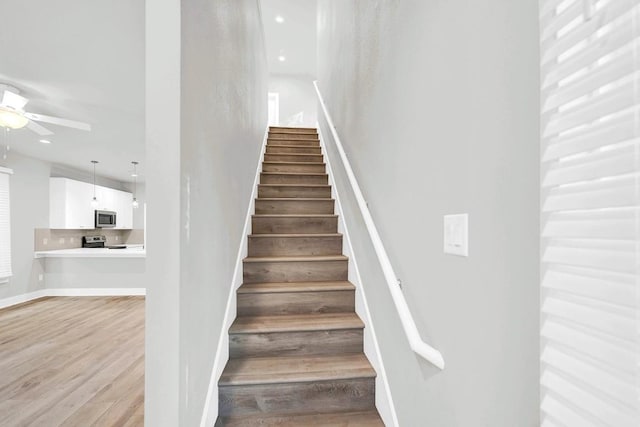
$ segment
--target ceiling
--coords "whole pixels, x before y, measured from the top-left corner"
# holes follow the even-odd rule
[[[299,74],[316,76],[317,46],[317,0],[261,0],[261,5],[264,27],[269,70],[273,74]],[[276,15],[285,18],[283,23],[275,22]],[[281,63],[278,59],[281,54],[287,59]]]
[[[55,134],[47,138],[52,144],[39,143],[41,137],[26,128],[10,132],[11,150],[55,163],[87,171],[92,169],[90,160],[99,160],[98,174],[121,181],[131,181],[131,161],[140,161],[140,172],[144,171],[144,57],[144,0],[87,1],[83,0],[31,0],[27,1],[1,0],[2,22],[0,29],[0,83],[7,83],[19,89],[22,95],[30,99],[24,110],[90,123],[93,129],[88,132],[42,123]]]

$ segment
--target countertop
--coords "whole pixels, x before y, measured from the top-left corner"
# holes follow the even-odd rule
[[[80,248],[44,251],[37,251],[33,254],[35,258],[146,258],[146,251],[142,245],[131,245],[124,249],[90,248]]]

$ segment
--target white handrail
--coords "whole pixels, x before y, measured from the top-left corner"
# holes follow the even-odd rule
[[[423,341],[420,335],[407,303],[399,286],[399,281],[396,276],[374,222],[345,152],[318,86],[318,82],[314,81],[315,89],[325,117],[330,128],[349,180],[371,239],[379,262],[381,266],[389,289],[410,345],[411,349],[416,353],[440,369],[444,369],[444,360],[440,352]]]

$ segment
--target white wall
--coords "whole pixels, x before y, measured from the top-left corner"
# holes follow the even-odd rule
[[[145,77],[145,119],[147,222],[147,258],[145,322],[145,427],[171,427],[179,425],[179,349],[180,245],[180,22],[180,0],[157,0],[145,3],[145,36],[146,40]]]
[[[145,424],[153,427],[198,425],[203,409],[230,286],[253,178],[266,125],[267,75],[261,19],[257,0],[179,1],[147,2],[147,138],[146,193],[148,205],[147,270],[153,272],[147,276],[148,286],[155,285],[147,291],[147,351]]]
[[[44,288],[44,280],[39,282],[39,277],[44,271],[44,260],[34,259],[34,228],[47,228],[49,221],[49,178],[51,167],[49,163],[21,155],[14,150],[10,152],[6,160],[2,161],[0,165],[13,169],[14,174],[10,176],[11,230],[11,241],[13,277],[5,284],[0,284],[0,299],[12,297],[39,290]]]
[[[314,77],[306,75],[301,75],[271,74],[269,77],[269,92],[275,92],[279,94],[279,114],[280,126],[314,127],[317,121],[317,105],[316,98],[313,86]],[[302,120],[299,119],[301,113]]]
[[[347,219],[401,426],[539,426],[538,355],[539,296],[538,291],[538,16],[536,0],[514,2],[506,0],[436,2],[378,0],[373,2],[319,0],[319,80],[329,108],[389,254],[423,338],[443,352],[447,367],[441,372],[410,351],[381,272],[342,170],[337,178]],[[466,212],[470,214],[470,257],[464,258],[442,254],[443,215]],[[321,125],[325,137],[330,132],[324,121]],[[337,153],[330,148],[331,159],[337,159]]]

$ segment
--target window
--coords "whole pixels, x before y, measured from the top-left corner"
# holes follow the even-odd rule
[[[11,249],[10,226],[10,209],[9,178],[12,170],[0,167],[0,283],[6,283],[12,275],[11,262]]]
[[[541,268],[541,420],[543,426],[640,426],[639,398],[640,266],[640,41],[639,37],[640,5],[639,0],[540,0],[542,121]]]

